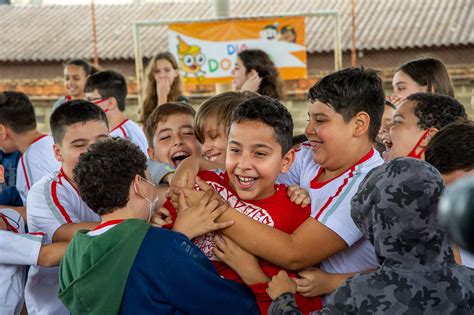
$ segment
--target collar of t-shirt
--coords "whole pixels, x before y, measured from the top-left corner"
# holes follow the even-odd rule
[[[111,220],[103,223],[97,226],[96,228],[92,230],[87,233],[88,236],[97,236],[102,234],[106,232],[117,225],[124,221],[124,219],[120,219],[116,220]]]

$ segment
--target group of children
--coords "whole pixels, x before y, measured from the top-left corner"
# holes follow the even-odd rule
[[[470,254],[454,245],[436,221],[436,206],[444,184],[471,173],[474,168],[472,141],[466,140],[473,133],[474,125],[468,120],[463,106],[452,97],[436,94],[436,87],[391,101],[397,105],[386,105],[382,81],[374,70],[350,67],[324,77],[309,89],[307,140],[293,150],[293,120],[287,109],[275,98],[251,92],[227,92],[209,98],[196,111],[184,102],[160,102],[145,119],[143,130],[124,115],[127,85],[121,73],[103,70],[86,77],[84,100],[70,100],[56,107],[50,119],[52,137],[37,132],[33,107],[27,96],[18,92],[0,93],[0,147],[6,154],[18,150],[22,153],[17,176],[17,186],[27,208],[0,208],[0,312],[18,314],[24,301],[29,314],[114,314],[118,313],[221,314],[269,314],[369,312],[452,311],[471,313],[474,308],[474,271]],[[389,123],[382,125],[385,112],[394,111]],[[384,161],[374,146],[385,144]],[[24,286],[25,266],[29,265],[27,280]]]

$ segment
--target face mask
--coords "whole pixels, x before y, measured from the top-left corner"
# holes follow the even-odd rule
[[[157,200],[158,202],[159,197],[157,196],[153,201],[144,196],[144,198],[149,204],[149,215],[147,221],[148,222],[150,222],[151,218],[155,208],[156,204]]]
[[[421,142],[426,138],[430,129],[427,129],[418,141],[414,147],[407,156],[408,157],[409,157],[417,159],[421,159],[422,156],[426,149],[424,148],[423,148],[417,153],[416,151]]]
[[[147,197],[142,194],[139,194],[137,191],[136,187],[134,185],[135,192],[139,195],[143,195],[143,197],[149,204],[149,213],[148,217],[147,222],[150,222],[150,220],[154,211],[156,204],[159,198],[158,196],[153,200],[148,199]],[[146,179],[141,177],[141,179],[145,181],[151,185],[156,188],[156,185],[150,181]]]

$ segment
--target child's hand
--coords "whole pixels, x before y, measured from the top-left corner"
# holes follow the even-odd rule
[[[170,186],[180,187],[184,187],[193,188],[195,184],[195,179],[199,171],[199,166],[198,157],[188,157],[179,164],[170,183]]]
[[[152,226],[158,227],[162,227],[166,225],[172,224],[172,217],[170,212],[166,208],[162,207],[161,207],[156,211],[154,212],[151,218],[150,223]]]
[[[158,105],[160,105],[166,103],[168,98],[169,93],[171,89],[171,85],[167,79],[160,79],[156,81],[156,86],[158,97]]]
[[[248,78],[244,83],[241,88],[242,91],[246,91],[257,92],[261,83],[262,79],[259,75],[258,72],[253,69],[248,73]]]
[[[288,277],[286,271],[280,270],[278,274],[274,276],[268,285],[267,292],[270,297],[274,300],[282,294],[289,292],[295,294],[297,286],[294,280]]]
[[[171,202],[175,208],[180,210],[186,207],[195,206],[199,204],[199,200],[203,197],[204,193],[209,191],[211,195],[211,199],[216,199],[220,204],[225,202],[221,198],[211,187],[207,182],[203,180],[196,176],[196,182],[199,186],[199,190],[195,190],[194,188],[179,188],[175,187],[170,189],[171,195],[170,193],[170,198]],[[183,191],[186,203],[180,204],[179,200],[179,194]]]
[[[0,215],[0,230],[8,230],[8,227],[6,223],[2,217]]]
[[[405,98],[394,95],[390,96],[387,96],[386,99],[396,107],[398,107],[401,103],[405,101]]]
[[[233,224],[233,221],[230,221],[216,224],[215,219],[228,209],[228,205],[224,203],[220,204],[217,200],[211,199],[212,195],[212,191],[207,191],[200,200],[198,205],[184,208],[179,211],[172,230],[185,234],[190,239],[191,239],[209,232],[221,229],[226,228]],[[180,193],[180,204],[186,204],[186,200],[184,198],[184,193]]]
[[[216,245],[214,249],[214,254],[235,271],[236,271],[245,283],[249,285],[266,282],[268,281],[266,274],[262,271],[256,257],[243,249],[236,243],[224,235],[217,234],[214,238]]]
[[[292,202],[303,207],[305,207],[311,204],[311,200],[308,191],[301,187],[297,185],[292,185],[294,186],[289,186],[287,190],[288,196]]]
[[[312,297],[332,293],[331,284],[330,286],[331,279],[331,275],[323,271],[319,268],[314,267],[310,267],[303,270],[298,273],[300,277],[295,279],[297,286],[297,292],[306,297]]]

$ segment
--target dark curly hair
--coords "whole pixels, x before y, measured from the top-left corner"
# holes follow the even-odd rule
[[[231,120],[231,124],[235,122],[254,121],[262,122],[270,127],[274,130],[276,142],[282,146],[282,156],[284,156],[292,147],[293,122],[291,114],[286,107],[277,100],[267,96],[259,96],[250,99],[242,103],[235,108]]]
[[[385,98],[382,81],[375,70],[361,68],[347,68],[325,76],[309,89],[308,96],[310,102],[318,101],[330,105],[337,113],[341,114],[345,122],[350,121],[358,112],[365,112],[370,116],[369,135],[369,140],[373,142],[379,131],[384,110]]]
[[[467,117],[464,106],[454,98],[444,95],[432,93],[416,93],[407,97],[407,100],[415,102],[414,114],[418,119],[417,125],[424,130],[431,128],[437,128],[438,130],[447,125],[460,119],[466,119]]]
[[[119,138],[113,138],[97,142],[90,146],[87,152],[80,155],[79,161],[74,170],[74,181],[76,182],[82,198],[91,209],[97,214],[102,215],[113,212],[117,209],[124,207],[127,203],[129,199],[129,191],[131,183],[136,175],[145,177],[146,163],[146,158],[138,146],[126,140]]]
[[[466,120],[455,122],[444,127],[438,132],[433,137],[429,142],[426,148],[425,155],[425,160],[436,168],[442,174],[448,174],[457,170],[469,171],[474,169],[474,122]]]
[[[257,93],[280,100],[284,97],[283,84],[279,76],[279,72],[271,59],[264,51],[256,49],[248,49],[239,53],[238,55],[246,69],[246,74],[252,70],[255,70],[262,79],[259,87]]]

